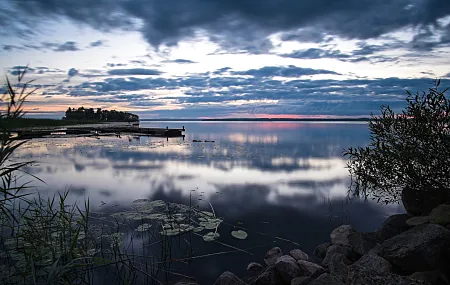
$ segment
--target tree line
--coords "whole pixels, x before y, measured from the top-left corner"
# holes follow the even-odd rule
[[[138,115],[127,112],[112,110],[103,110],[100,108],[95,109],[93,108],[86,108],[82,107],[76,108],[70,108],[70,107],[66,110],[64,119],[69,120],[88,120],[111,121],[124,121],[128,122],[140,120]]]

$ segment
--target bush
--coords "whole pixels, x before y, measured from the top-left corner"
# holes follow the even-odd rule
[[[450,102],[445,93],[447,89],[439,91],[440,79],[426,92],[418,93],[413,95],[407,90],[407,107],[399,114],[395,114],[389,106],[381,105],[381,116],[372,115],[369,123],[370,137],[370,144],[365,147],[350,148],[343,154],[348,157],[347,165],[352,179],[349,191],[350,195],[359,197],[370,198],[386,204],[399,202],[402,189],[407,186],[413,189],[421,191],[425,189],[448,188],[450,183]]]

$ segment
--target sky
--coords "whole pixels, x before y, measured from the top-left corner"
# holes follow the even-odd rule
[[[433,79],[440,78],[442,87],[450,87],[450,1],[444,0],[163,0],[0,0],[0,70],[14,82],[19,69],[29,65],[25,80],[35,80],[29,87],[37,89],[27,102],[26,107],[30,116],[61,117],[68,107],[88,107],[129,111],[148,119],[175,118],[263,118],[364,117],[379,111],[381,105],[389,105],[395,110],[401,110],[406,104],[406,89],[413,93],[433,87]],[[0,82],[4,87],[5,79],[2,75]]]

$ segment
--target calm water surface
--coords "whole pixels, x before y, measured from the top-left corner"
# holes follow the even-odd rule
[[[383,206],[355,201],[348,203],[344,202],[349,183],[349,178],[342,152],[348,147],[366,145],[370,139],[366,123],[270,122],[141,122],[141,127],[186,127],[186,136],[184,141],[180,138],[168,139],[122,136],[122,138],[103,137],[99,139],[88,138],[42,139],[32,140],[20,153],[20,157],[38,160],[29,170],[47,184],[34,183],[42,195],[51,195],[57,191],[68,189],[71,201],[81,201],[87,196],[94,211],[112,212],[126,209],[134,200],[143,198],[188,204],[190,200],[202,208],[210,210],[212,205],[217,216],[222,217],[228,224],[246,227],[248,234],[247,240],[237,240],[231,236],[232,226],[221,226],[219,241],[248,251],[249,253],[238,252],[199,258],[189,264],[175,265],[174,271],[197,278],[200,284],[211,284],[224,271],[229,270],[244,278],[246,265],[252,261],[262,262],[265,252],[273,246],[280,246],[285,252],[298,247],[311,254],[315,246],[328,240],[330,231],[341,223],[350,223],[359,231],[374,231],[387,216],[402,211],[398,206]],[[194,254],[200,255],[231,250],[217,243],[205,243],[198,237],[194,244]],[[193,140],[214,140],[214,143],[194,143]],[[294,241],[301,246],[280,240],[274,237]],[[169,282],[176,282],[180,276],[171,276]]]

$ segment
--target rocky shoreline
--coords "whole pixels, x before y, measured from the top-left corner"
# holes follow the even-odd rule
[[[373,232],[358,232],[349,225],[343,225],[333,230],[328,243],[318,245],[311,256],[299,249],[291,250],[288,254],[284,254],[281,248],[275,247],[269,250],[264,258],[264,263],[253,262],[248,265],[247,270],[252,276],[246,280],[242,280],[231,272],[224,272],[213,285],[243,285],[247,284],[264,285],[415,285],[421,284],[426,285],[450,285],[450,205],[443,204],[436,207],[426,216],[415,216],[407,214],[393,215],[387,218],[380,228]]]

